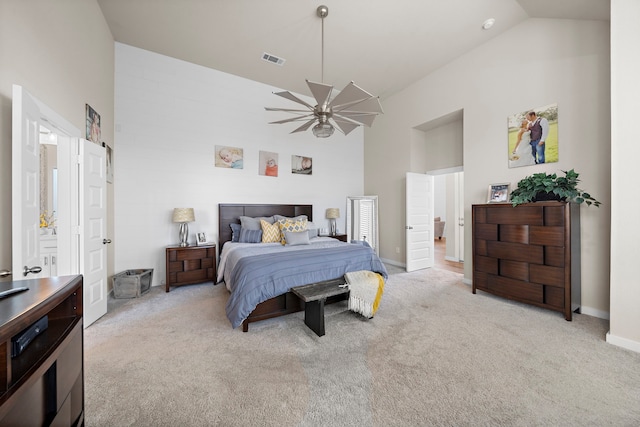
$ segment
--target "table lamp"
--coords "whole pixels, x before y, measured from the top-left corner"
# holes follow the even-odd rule
[[[188,246],[188,222],[195,222],[195,217],[193,208],[174,208],[172,220],[175,223],[180,223],[179,234],[180,243],[180,247],[184,247]]]
[[[326,211],[326,218],[330,220],[330,235],[336,235],[336,218],[340,218],[340,213],[339,208],[328,208]]]

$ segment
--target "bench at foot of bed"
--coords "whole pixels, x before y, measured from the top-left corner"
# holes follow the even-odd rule
[[[259,304],[243,322],[242,327],[243,332],[248,332],[249,324],[255,322],[285,315],[301,311],[305,309],[305,304],[302,299],[292,292],[287,293],[270,299]],[[345,301],[348,297],[348,291],[327,298],[324,304],[328,304],[340,301]],[[306,286],[312,286],[317,284],[303,285]],[[334,280],[342,280],[344,284],[344,278]]]
[[[344,286],[345,282],[343,277],[338,279],[330,280],[292,288],[291,291],[299,297],[305,304],[305,324],[319,336],[325,335],[324,309],[325,303],[328,298],[337,297],[341,296],[346,298],[349,293],[348,287]]]

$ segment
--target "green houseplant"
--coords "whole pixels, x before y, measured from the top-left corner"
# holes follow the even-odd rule
[[[557,176],[556,174],[536,173],[523,179],[517,183],[517,187],[511,194],[510,199],[513,206],[525,203],[544,200],[554,200],[569,201],[577,203],[584,203],[598,207],[601,203],[587,193],[577,187],[579,174],[572,169],[569,171],[562,171],[566,176]]]

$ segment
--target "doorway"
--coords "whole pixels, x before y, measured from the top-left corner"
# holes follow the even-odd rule
[[[13,281],[17,280],[73,274],[84,274],[83,299],[84,327],[88,326],[106,312],[106,235],[106,157],[105,148],[80,138],[81,132],[18,85],[14,85],[12,105],[12,257]],[[47,159],[53,151],[41,146],[40,141],[44,133],[49,140],[57,139],[56,159],[55,165]],[[42,251],[42,243],[55,245],[51,252]],[[53,178],[49,183],[49,169]],[[55,258],[55,268],[51,263]]]
[[[425,171],[434,178],[433,204],[434,208],[434,222],[439,216],[440,222],[436,231],[444,224],[444,232],[442,236],[434,234],[435,242],[434,253],[436,265],[440,264],[459,271],[463,269],[464,253],[464,184],[463,161],[463,110],[459,110],[421,124],[413,128],[411,144],[411,169],[415,171]]]

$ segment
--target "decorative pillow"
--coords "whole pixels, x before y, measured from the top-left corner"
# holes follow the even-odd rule
[[[284,234],[286,238],[286,245],[292,246],[301,245],[310,245],[309,238],[309,234],[305,231],[295,232],[284,230]]]
[[[279,225],[281,234],[281,244],[284,245],[286,244],[286,238],[284,233],[285,231],[296,232],[306,231],[307,227],[307,218],[294,221],[291,219],[282,219],[278,220],[277,224]]]
[[[260,224],[262,229],[262,243],[266,243],[279,242],[281,238],[281,234],[280,229],[278,224],[271,224],[264,220],[260,220]]]
[[[308,221],[307,224],[307,229],[309,236],[310,240],[312,238],[318,237],[319,233],[319,231],[313,222]]]
[[[241,225],[239,224],[232,224],[234,223],[230,224],[230,227],[232,231],[232,242],[239,242],[240,235],[241,229]]]
[[[304,220],[308,220],[308,217],[305,215],[301,215],[294,217],[286,217],[281,215],[277,215],[277,214],[272,217],[275,219],[274,224],[275,222],[275,221],[286,220],[291,220],[295,221]]]
[[[260,243],[262,240],[262,234],[263,234],[262,230],[247,230],[243,228],[240,230],[239,243]]]
[[[239,217],[242,228],[249,230],[261,230],[260,220],[264,220],[271,224],[275,224],[275,219],[273,216],[269,217],[256,217],[256,218],[245,216],[241,216]]]

